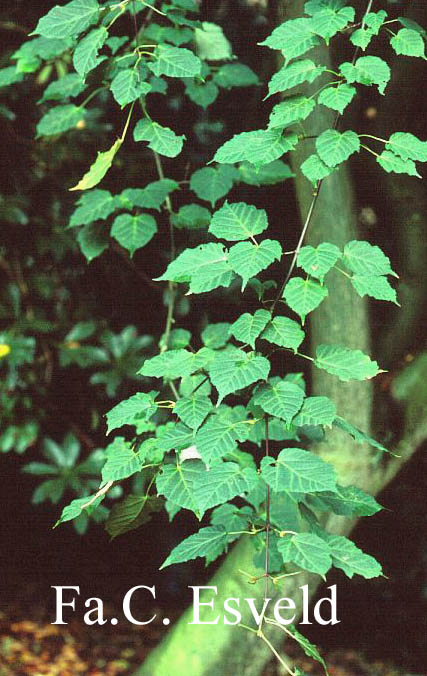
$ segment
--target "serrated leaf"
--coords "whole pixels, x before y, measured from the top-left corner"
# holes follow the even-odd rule
[[[165,280],[179,282],[190,282],[190,293],[200,293],[209,291],[220,286],[229,286],[233,277],[233,273],[228,262],[228,255],[221,244],[217,243],[210,243],[193,248],[184,250],[168,267],[165,273],[155,281],[160,281]]]
[[[145,361],[138,374],[150,377],[164,377],[171,380],[189,375],[202,368],[207,365],[212,353],[208,348],[203,348],[195,353],[185,349],[169,350]]]
[[[74,227],[85,224],[92,221],[101,220],[105,220],[112,213],[116,210],[117,206],[116,198],[108,191],[99,189],[95,189],[83,194],[77,202],[77,207],[71,217],[68,227]]]
[[[238,539],[239,535],[232,535],[229,533],[248,529],[247,528],[248,521],[254,518],[254,512],[248,505],[239,509],[234,504],[226,503],[215,508],[211,514],[210,521],[211,525],[224,528],[227,532],[228,541],[231,542]]]
[[[265,310],[261,309],[252,314],[248,313],[243,314],[230,326],[230,333],[240,342],[249,344],[254,349],[255,347],[255,341],[259,336],[267,324],[271,319],[271,313]]]
[[[371,579],[379,576],[383,573],[381,566],[375,558],[366,554],[361,550],[350,540],[343,536],[325,534],[325,543],[328,545],[333,565],[337,568],[341,569],[350,579],[356,574],[360,575],[366,579]]]
[[[319,44],[319,40],[312,29],[311,20],[306,18],[297,18],[299,19],[289,20],[276,27],[273,31],[260,45],[266,46],[272,49],[281,50],[286,62],[303,55],[309,50]]]
[[[298,448],[286,448],[281,451],[277,459],[270,457],[264,457],[261,462],[261,475],[274,491],[288,491],[292,493],[309,493],[336,490],[336,474],[332,465],[325,462],[312,453]]]
[[[316,140],[316,150],[321,160],[329,167],[334,167],[348,159],[354,153],[360,151],[360,141],[358,135],[354,132],[350,130],[342,133],[334,129],[329,129],[322,133]]]
[[[49,136],[59,134],[69,130],[73,128],[77,128],[78,123],[85,119],[86,111],[81,107],[70,104],[53,107],[43,116],[37,125],[37,136]]]
[[[390,453],[393,455],[388,449],[376,440],[369,435],[362,431],[357,428],[347,421],[342,418],[338,416],[334,421],[334,425],[347,433],[352,436],[355,441],[359,443],[367,443],[373,447],[384,452]]]
[[[186,85],[185,93],[192,102],[200,106],[204,109],[208,108],[217,98],[219,94],[219,90],[216,84],[212,80],[205,82],[201,82],[197,80],[189,80]]]
[[[351,43],[357,47],[360,47],[364,51],[366,50],[375,34],[371,29],[367,28],[360,28],[355,30],[350,37]]]
[[[217,201],[226,195],[231,189],[233,185],[233,180],[230,174],[222,170],[223,168],[204,167],[193,173],[190,180],[190,187],[200,199],[208,201],[214,207]]]
[[[377,362],[370,359],[370,357],[359,350],[354,350],[343,346],[335,345],[319,345],[316,349],[316,356],[314,363],[317,367],[327,371],[329,373],[336,376],[341,380],[345,382],[352,380],[364,380],[374,378],[380,371]]]
[[[279,130],[259,130],[237,134],[218,149],[213,160],[219,163],[232,164],[246,161],[258,167],[270,163],[290,150],[294,149],[298,142],[298,138],[296,134],[292,133],[283,136]]]
[[[131,444],[122,437],[116,437],[112,443],[108,445],[105,451],[106,461],[102,469],[102,482],[114,481],[118,481],[126,478],[140,471],[142,465],[142,461],[138,454],[133,451]]]
[[[387,17],[387,13],[383,10],[376,12],[369,12],[366,16],[364,22],[367,27],[376,35],[378,34],[384,22]]]
[[[229,264],[232,270],[242,277],[242,291],[246,286],[248,281],[251,277],[255,277],[258,273],[270,266],[276,260],[280,260],[282,253],[281,246],[278,241],[266,239],[262,241],[258,246],[249,242],[240,242],[229,249]]]
[[[180,464],[165,464],[156,479],[156,485],[158,493],[165,496],[168,500],[182,508],[192,510],[200,520],[201,516],[201,511],[195,499],[195,488],[206,474],[206,469],[204,464],[199,460],[188,460]]]
[[[397,297],[395,289],[390,284],[385,276],[371,276],[353,275],[350,281],[357,293],[362,297],[366,295],[378,300],[391,301],[398,305]]]
[[[83,78],[100,63],[101,59],[97,56],[99,51],[105,43],[108,36],[107,30],[104,25],[92,30],[92,31],[78,43],[73,55],[73,65],[78,74]]]
[[[97,0],[74,0],[61,7],[56,5],[44,16],[40,19],[34,32],[48,38],[61,38],[74,37],[84,31],[98,20],[100,8]]]
[[[325,71],[325,66],[317,65],[310,59],[305,59],[283,66],[280,70],[275,73],[269,82],[269,96],[279,92],[284,92],[306,82],[312,83],[315,79]]]
[[[259,79],[255,72],[245,64],[237,63],[228,64],[222,65],[214,75],[212,80],[220,87],[226,88],[228,89],[234,87],[248,87],[259,83]]]
[[[122,214],[115,218],[111,231],[111,235],[122,246],[129,252],[132,258],[136,250],[145,246],[153,237],[157,231],[157,227],[155,219],[149,214],[143,213],[138,215],[126,214]]]
[[[184,228],[189,230],[205,228],[209,225],[211,218],[211,214],[208,209],[197,204],[186,204],[179,208],[178,212],[171,215],[171,222],[176,228],[180,229]]]
[[[171,179],[165,178],[147,184],[143,189],[137,188],[128,188],[123,191],[118,198],[123,204],[124,208],[130,209],[136,207],[160,210],[168,195],[179,188],[179,184]]]
[[[161,125],[147,118],[138,121],[134,129],[134,139],[136,142],[143,141],[147,141],[150,149],[164,156],[171,157],[175,157],[181,152],[185,135],[177,135],[170,128],[161,126]]]
[[[268,126],[270,129],[283,128],[302,120],[306,119],[314,109],[316,105],[314,100],[303,96],[296,96],[289,98],[273,107],[269,120],[269,124]]]
[[[414,161],[410,159],[404,160],[390,151],[384,150],[377,158],[376,160],[387,173],[391,173],[406,174],[410,176],[414,176],[421,178],[420,174],[418,172]]]
[[[90,513],[94,511],[98,506],[101,502],[105,496],[103,495],[95,499],[89,506],[88,504],[91,500],[91,496],[87,496],[82,498],[78,498],[74,500],[68,505],[63,509],[60,519],[56,522],[55,527],[62,523],[78,518],[84,511]]]
[[[203,474],[194,488],[194,497],[201,513],[203,513],[208,509],[224,503],[251,490],[257,479],[257,475],[256,470],[249,468],[242,469],[238,464],[231,462],[223,462],[222,464],[214,466]]]
[[[239,177],[240,181],[250,185],[260,186],[263,185],[274,185],[295,176],[289,166],[281,160],[277,160],[257,168],[247,162],[242,164],[238,167]]]
[[[353,86],[346,84],[341,84],[335,87],[328,87],[319,94],[318,102],[332,109],[337,111],[342,115],[345,109],[353,99],[356,94],[356,90]]]
[[[303,635],[297,631],[293,624],[288,627],[288,631],[290,631],[293,637],[299,644],[302,648],[307,656],[312,658],[322,665],[327,675],[328,676],[327,666],[324,660],[321,656],[316,646],[312,643]],[[305,676],[303,672],[299,672],[295,671],[295,676]]]
[[[210,563],[223,553],[227,545],[227,533],[223,527],[213,526],[209,526],[199,530],[198,533],[189,536],[175,547],[164,562],[160,567],[161,570],[170,565],[187,561],[200,557],[206,557],[206,564]]]
[[[169,423],[166,427],[156,439],[156,444],[163,454],[167,453],[173,449],[176,453],[184,449],[194,445],[194,431],[187,427],[187,426],[180,422],[181,423]]]
[[[211,382],[218,391],[219,396],[217,406],[228,395],[246,387],[251,384],[260,380],[265,380],[268,376],[270,369],[270,362],[264,357],[258,356],[254,353],[246,353],[241,350],[236,349],[231,352],[216,353],[214,358],[210,366],[210,374]]]
[[[335,514],[343,516],[370,516],[376,513],[382,509],[381,505],[370,495],[354,485],[344,486],[337,485],[337,493],[326,492],[316,495],[309,495],[309,502],[317,511],[333,511]]]
[[[135,529],[148,521],[151,517],[151,513],[160,511],[163,507],[163,500],[154,496],[142,495],[144,496],[134,495],[128,495],[124,500],[113,506],[109,515],[105,526],[106,530],[112,539],[118,536]]]
[[[297,261],[297,265],[303,269],[308,274],[322,281],[327,273],[335,264],[342,255],[338,247],[333,244],[324,242],[316,247],[308,246],[302,247],[298,254]]]
[[[86,89],[86,85],[78,73],[68,73],[61,78],[50,83],[44,91],[40,102],[43,102],[53,100],[60,100],[69,97],[76,97]]]
[[[117,153],[123,142],[119,137],[109,150],[102,152],[98,152],[97,158],[88,171],[79,182],[77,185],[70,189],[70,191],[81,190],[87,190],[92,188],[99,184],[111,167]]]
[[[337,10],[330,7],[326,7],[314,14],[310,24],[313,32],[323,37],[326,41],[328,43],[331,37],[346,27],[348,23],[354,21],[355,11],[353,7],[345,7]]]
[[[386,149],[390,150],[404,160],[410,159],[425,162],[427,161],[427,141],[422,141],[412,134],[405,132],[396,132],[390,136],[388,143],[386,145]]]
[[[154,53],[155,61],[147,64],[151,71],[157,76],[165,75],[169,77],[174,77],[185,78],[199,76],[201,75],[202,62],[191,50],[184,48],[173,47],[163,44],[158,46]]]
[[[312,154],[302,163],[301,168],[302,173],[307,177],[314,186],[316,186],[317,182],[324,179],[326,177],[331,174],[334,169],[326,165],[320,158],[317,154]]]
[[[301,408],[304,398],[304,391],[296,384],[284,381],[279,381],[276,383],[263,386],[258,388],[252,399],[254,404],[261,407],[268,414],[282,418],[286,423],[290,423],[291,421]]]
[[[330,549],[327,543],[315,534],[309,533],[302,533],[297,535],[287,536],[278,540],[277,547],[282,556],[285,563],[292,562],[301,569],[324,576],[330,568],[332,564]]]
[[[304,339],[305,335],[299,324],[293,320],[286,317],[276,316],[271,321],[266,327],[261,336],[261,338],[273,344],[293,349],[295,352]]]
[[[301,409],[293,422],[295,426],[314,425],[322,425],[331,426],[336,418],[336,408],[334,402],[327,397],[322,396],[306,397]]]
[[[349,84],[356,82],[369,86],[375,84],[378,86],[378,90],[380,94],[384,94],[385,89],[391,77],[391,72],[387,63],[379,57],[373,56],[358,57],[354,65],[348,62],[346,62],[340,65],[340,71]]]
[[[268,228],[268,220],[265,210],[257,208],[244,202],[230,203],[226,201],[222,207],[213,214],[209,229],[209,232],[216,237],[232,241],[248,239],[260,234]]]
[[[139,73],[133,68],[129,68],[120,71],[114,78],[111,84],[111,91],[116,101],[122,108],[130,103],[131,103],[141,96],[144,96],[151,91],[151,85],[147,82],[142,81]]]
[[[202,331],[201,336],[204,345],[209,348],[214,349],[218,349],[224,347],[228,341],[229,337],[229,332],[230,324],[225,322],[221,322],[209,325]]]
[[[328,295],[328,291],[326,287],[311,279],[305,279],[298,277],[293,277],[286,285],[283,294],[285,300],[289,307],[299,314],[303,323],[307,314],[317,308],[320,304]]]
[[[106,415],[107,423],[107,434],[116,429],[126,424],[131,425],[135,424],[137,420],[147,420],[157,411],[157,406],[155,402],[155,398],[159,393],[155,391],[147,393],[140,392],[114,406]]]
[[[423,38],[418,32],[412,29],[402,28],[390,39],[390,43],[396,53],[395,54],[416,57],[425,57],[425,47]]]
[[[222,27],[212,22],[203,21],[200,27],[196,27],[194,31],[194,38],[196,46],[196,50],[199,57],[204,60],[213,61],[218,61],[232,58],[232,49],[230,43],[224,34]]]
[[[249,429],[249,425],[245,422],[246,416],[243,420],[229,420],[218,415],[209,418],[205,424],[201,427],[197,433],[195,441],[196,446],[204,462],[209,465],[217,462],[231,453],[236,449],[236,440],[246,440]]]
[[[212,404],[210,400],[207,396],[201,396],[197,393],[191,396],[179,399],[174,406],[174,412],[186,425],[192,429],[198,429],[212,409]]]
[[[81,250],[88,262],[89,262],[103,253],[108,247],[108,238],[105,232],[105,229],[103,225],[99,223],[89,223],[80,230],[77,236],[77,240]]]
[[[385,255],[379,247],[372,245],[368,242],[359,240],[352,240],[346,244],[344,251],[343,262],[348,269],[357,275],[365,275],[369,276],[384,275],[390,274],[396,276],[391,267],[389,258]]]

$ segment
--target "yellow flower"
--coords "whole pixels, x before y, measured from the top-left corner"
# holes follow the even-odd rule
[[[0,359],[8,355],[11,351],[11,349],[9,345],[8,344],[0,343]]]

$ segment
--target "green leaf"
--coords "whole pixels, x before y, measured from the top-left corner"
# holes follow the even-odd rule
[[[134,139],[136,142],[143,141],[147,141],[150,149],[164,156],[171,157],[175,157],[181,152],[185,135],[176,135],[170,128],[161,126],[160,124],[149,119],[145,118],[138,122],[134,129]]]
[[[293,422],[295,426],[314,425],[312,426],[319,425],[332,426],[336,417],[336,408],[334,403],[328,397],[320,396],[314,397],[307,397],[304,401],[302,408]]]
[[[261,309],[252,314],[248,313],[243,314],[230,326],[230,334],[234,336],[240,342],[249,344],[254,350],[255,346],[255,341],[260,335],[267,324],[271,319],[271,313],[265,310]]]
[[[395,54],[416,57],[425,57],[425,47],[423,38],[417,31],[406,28],[402,28],[390,39],[390,43],[396,53]]]
[[[86,112],[83,108],[70,104],[53,107],[42,117],[37,126],[37,136],[49,136],[59,134],[77,127],[78,123],[85,119]]]
[[[309,502],[317,511],[332,511],[338,515],[350,517],[355,515],[358,516],[370,516],[376,513],[382,509],[381,505],[370,495],[353,485],[347,486],[339,486],[338,484],[336,493],[323,492],[321,494],[309,496]]]
[[[383,94],[391,76],[390,68],[386,62],[380,58],[375,56],[364,56],[357,59],[354,65],[348,62],[346,62],[340,65],[340,71],[349,84],[356,82],[369,86],[375,84],[378,86],[379,93]]]
[[[40,19],[34,32],[48,38],[64,38],[76,36],[98,21],[100,8],[97,0],[74,0],[61,7],[56,5],[44,16]]]
[[[217,98],[219,94],[219,90],[217,86],[213,81],[201,82],[197,80],[189,80],[186,85],[185,93],[195,104],[200,106],[204,109],[208,108]]]
[[[193,248],[185,250],[173,261],[169,265],[165,273],[155,281],[161,281],[165,280],[179,282],[190,282],[190,293],[200,293],[209,291],[220,286],[229,286],[232,280],[233,274],[228,262],[228,256],[222,245],[218,243],[210,243]]]
[[[185,228],[191,230],[204,228],[208,226],[211,220],[211,215],[208,209],[197,204],[186,204],[179,208],[178,212],[171,215],[171,222],[176,228],[181,229]]]
[[[410,159],[425,162],[427,161],[427,142],[422,141],[412,134],[405,132],[396,132],[390,136],[388,143],[386,145],[386,149],[390,150],[404,160]]]
[[[232,164],[239,162],[247,161],[257,167],[268,164],[294,148],[298,142],[298,137],[293,132],[283,137],[280,131],[272,130],[264,130],[259,130],[237,134],[218,149],[213,160],[219,163]]]
[[[420,174],[418,172],[414,161],[410,159],[404,160],[390,151],[385,150],[377,157],[377,161],[384,170],[388,173],[406,174],[410,176],[414,176],[421,178]]]
[[[317,308],[320,304],[328,295],[328,291],[326,287],[322,286],[317,282],[310,279],[305,279],[298,277],[293,277],[286,285],[283,294],[284,299],[291,309],[292,309],[301,317],[303,324],[307,314]]]
[[[73,64],[75,69],[82,78],[83,78],[101,62],[103,59],[98,57],[98,53],[104,44],[108,36],[108,33],[105,27],[102,26],[92,30],[83,40],[81,40],[78,44],[74,52],[73,59]]]
[[[353,542],[344,536],[325,534],[325,542],[328,545],[333,565],[337,568],[341,569],[350,579],[356,574],[360,575],[366,579],[370,579],[382,575],[382,570],[381,566],[376,559],[360,550]]]
[[[159,393],[154,390],[148,393],[140,392],[114,406],[106,415],[107,421],[107,434],[116,429],[126,424],[131,425],[135,424],[137,420],[148,420],[157,410],[155,399]]]
[[[302,163],[301,168],[302,173],[309,179],[314,186],[316,186],[317,182],[323,179],[332,173],[333,169],[324,164],[317,154],[312,154]]]
[[[238,167],[239,177],[241,181],[247,184],[256,186],[267,185],[274,185],[295,176],[288,165],[281,160],[276,160],[272,162],[255,169],[250,163],[243,163]]]
[[[273,107],[270,117],[268,126],[270,129],[283,128],[302,120],[305,120],[315,108],[316,104],[314,100],[303,96],[297,96],[289,98]]]
[[[104,495],[99,497],[92,503],[90,505],[88,504],[91,500],[91,496],[82,497],[74,500],[68,505],[63,509],[60,519],[56,522],[55,527],[62,523],[78,518],[83,512],[83,510],[88,513],[92,513],[98,506],[101,502],[105,496]]]
[[[217,211],[213,214],[209,229],[209,232],[218,238],[222,238],[231,241],[235,241],[248,239],[260,234],[268,228],[267,213],[262,209],[258,209],[254,206],[243,202],[233,203],[227,202]]]
[[[70,191],[81,190],[87,190],[92,188],[99,184],[111,167],[116,154],[121,146],[123,141],[119,137],[109,150],[102,152],[98,152],[97,158],[88,171],[78,183],[77,185],[70,189]]]
[[[229,251],[229,262],[231,269],[242,277],[242,290],[245,288],[249,279],[268,267],[276,260],[280,260],[282,254],[282,250],[278,241],[266,239],[262,241],[259,245],[255,245],[249,242],[241,242],[233,246]]]
[[[112,213],[116,210],[117,206],[116,198],[108,191],[99,189],[95,189],[83,194],[77,202],[77,207],[71,217],[68,227],[74,227],[85,224],[92,221],[101,220],[105,220]]]
[[[332,564],[330,549],[327,543],[315,534],[309,533],[302,533],[297,535],[287,536],[279,539],[277,545],[278,549],[282,556],[285,563],[292,562],[301,569],[324,576],[330,568]]]
[[[135,251],[145,246],[153,237],[157,231],[156,220],[149,214],[143,213],[138,215],[126,214],[120,214],[115,220],[111,229],[111,234],[129,253],[132,258]]]
[[[52,100],[60,100],[69,97],[75,98],[84,91],[86,87],[86,85],[78,73],[68,73],[58,80],[52,81],[46,88],[40,101],[41,102]]]
[[[317,367],[327,371],[329,373],[336,376],[341,380],[345,382],[352,380],[360,380],[371,379],[381,372],[376,361],[372,361],[369,356],[360,351],[337,345],[319,345],[316,349],[316,356],[314,363]]]
[[[123,202],[125,208],[129,209],[136,207],[160,210],[168,195],[179,188],[179,184],[171,179],[166,178],[149,183],[142,189],[129,188],[124,190],[119,197],[119,200]]]
[[[274,74],[269,83],[269,96],[279,92],[283,92],[293,88],[305,82],[311,83],[320,75],[325,71],[325,66],[317,65],[310,59],[304,59],[284,66]]]
[[[365,241],[353,240],[346,244],[344,251],[343,262],[347,268],[357,275],[364,275],[368,276],[385,275],[390,274],[396,276],[391,267],[389,259],[378,246],[374,246]]]
[[[258,356],[254,353],[246,353],[241,350],[237,349],[230,352],[216,353],[214,358],[210,366],[210,377],[212,383],[219,393],[218,406],[224,398],[224,397],[246,387],[251,384],[260,380],[265,380],[268,376],[270,369],[270,363],[265,357]]]
[[[253,510],[248,505],[239,509],[234,504],[226,503],[215,508],[211,514],[210,522],[212,526],[223,527],[227,532],[228,542],[238,539],[239,535],[232,535],[229,533],[248,529],[247,528],[248,521],[254,518]]]
[[[358,135],[354,132],[350,130],[342,133],[334,129],[329,129],[322,133],[316,140],[316,149],[320,158],[327,166],[334,167],[348,159],[354,152],[359,152],[360,148],[360,141]]]
[[[142,496],[130,494],[120,503],[114,505],[108,517],[105,528],[112,539],[118,536],[135,529],[149,521],[152,513],[160,511],[163,507],[164,501],[154,496],[143,495]]]
[[[337,111],[342,115],[345,109],[353,99],[356,94],[356,90],[353,86],[346,84],[341,84],[335,87],[328,87],[319,94],[318,102],[332,109]]]
[[[332,465],[325,462],[312,453],[298,448],[286,448],[281,451],[277,459],[270,457],[264,457],[261,462],[261,475],[274,491],[288,491],[292,493],[307,493],[327,491],[336,491],[336,474]]]
[[[372,38],[375,34],[371,29],[367,28],[360,28],[355,30],[350,37],[351,43],[357,47],[360,47],[364,52],[370,43]]]
[[[389,450],[376,440],[369,435],[362,431],[357,428],[347,421],[342,418],[338,416],[334,421],[334,425],[348,434],[353,437],[354,440],[359,443],[367,443],[373,447],[384,452],[390,453],[393,455]]]
[[[222,65],[214,75],[213,78],[214,83],[221,87],[228,89],[235,87],[247,87],[259,84],[259,79],[258,77],[251,68],[244,64],[238,63],[228,64]]]
[[[230,174],[224,171],[222,167],[217,168],[209,167],[205,167],[193,173],[190,180],[190,189],[193,190],[200,199],[208,201],[214,207],[217,201],[226,195],[231,189],[233,185],[233,180]]]
[[[324,242],[316,247],[308,246],[302,247],[298,254],[297,261],[297,265],[303,269],[308,274],[322,281],[327,273],[342,256],[341,251],[333,244]]]
[[[303,18],[299,18],[294,20],[289,20],[276,27],[273,31],[263,42],[259,43],[272,49],[281,50],[286,62],[303,55],[315,46],[319,44],[319,40],[312,29],[311,19]]]
[[[195,499],[195,488],[206,474],[206,469],[204,464],[199,460],[187,460],[181,464],[165,464],[156,479],[156,485],[158,493],[165,496],[168,500],[182,508],[192,510],[200,520],[201,516],[201,511]]]
[[[288,625],[288,631],[290,631],[293,637],[299,644],[302,648],[307,656],[312,658],[322,665],[324,669],[326,674],[328,674],[327,666],[324,660],[321,656],[316,646],[312,643],[303,635],[299,633],[293,625]],[[303,672],[299,672],[295,671],[295,676],[304,676]]]
[[[195,499],[201,513],[204,513],[207,509],[226,502],[251,490],[257,480],[256,470],[249,468],[242,469],[238,464],[231,462],[226,462],[219,465],[215,465],[203,474],[194,489]]]
[[[164,377],[171,380],[189,375],[206,366],[212,354],[208,348],[203,348],[195,353],[185,349],[171,350],[166,351],[152,358],[145,361],[138,374],[151,377]]]
[[[259,387],[254,395],[252,400],[254,404],[261,407],[268,414],[282,418],[286,423],[290,423],[291,421],[301,408],[304,398],[304,391],[296,384],[280,380],[276,383]]]
[[[405,17],[399,16],[398,20],[404,27],[415,31],[420,34],[423,38],[427,40],[427,32],[424,27],[423,27],[418,23],[412,19]]]
[[[378,34],[383,24],[387,17],[387,13],[383,10],[376,12],[370,12],[366,15],[365,20],[365,25],[376,35]]]
[[[202,62],[193,52],[185,48],[172,47],[168,45],[163,44],[158,46],[154,53],[155,61],[147,64],[153,73],[157,76],[165,75],[171,77],[187,78],[201,75]]]
[[[116,437],[112,443],[108,445],[105,451],[106,461],[102,469],[102,482],[122,480],[140,471],[142,466],[142,462],[138,454],[133,451],[130,443],[126,441],[123,437]]]
[[[353,7],[346,7],[337,10],[336,8],[326,7],[315,13],[310,24],[313,32],[319,35],[325,39],[328,44],[330,38],[346,27],[348,23],[354,21],[355,11]]]
[[[362,297],[367,295],[378,300],[382,300],[394,302],[397,305],[399,305],[395,289],[390,284],[385,276],[371,276],[353,275],[351,278],[351,282],[358,294]]]
[[[12,66],[0,69],[0,88],[5,87],[23,80],[23,73],[17,71],[15,66]]]
[[[120,71],[114,78],[111,84],[111,91],[116,101],[122,108],[130,103],[131,103],[141,96],[145,96],[151,89],[151,85],[147,82],[142,81],[141,78],[140,73],[133,68],[129,68]]]
[[[305,334],[298,323],[286,317],[276,316],[271,321],[266,327],[264,331],[261,335],[261,338],[273,344],[293,349],[296,352],[299,346],[305,338]]]
[[[223,527],[213,526],[209,526],[199,530],[196,534],[189,536],[173,549],[167,558],[161,566],[160,570],[170,565],[187,561],[200,557],[206,557],[206,564],[210,563],[223,553],[227,545],[227,533]]]
[[[218,349],[225,346],[228,341],[230,324],[223,322],[208,325],[202,332],[201,337],[204,345],[209,348],[214,349]]]
[[[212,409],[212,404],[210,400],[207,396],[200,396],[198,392],[191,396],[180,399],[176,402],[173,410],[176,415],[189,427],[192,429],[198,429]]]
[[[98,223],[89,223],[80,230],[77,236],[77,239],[81,250],[88,262],[89,262],[103,253],[108,247],[108,238],[105,232],[103,225]]]
[[[216,463],[220,460],[233,452],[236,448],[236,439],[242,441],[246,440],[249,432],[249,424],[247,424],[246,419],[234,421],[218,415],[209,418],[205,424],[201,427],[197,433],[195,441],[196,446],[204,462],[208,465]]]
[[[196,46],[196,50],[199,57],[204,60],[213,61],[225,60],[232,58],[232,49],[230,43],[224,34],[223,29],[219,25],[210,22],[204,21],[200,27],[196,27],[194,31],[194,38]]]
[[[194,445],[194,431],[192,430],[182,423],[169,423],[158,437],[155,441],[158,447],[163,454],[167,453],[173,449],[176,453],[190,446]]]

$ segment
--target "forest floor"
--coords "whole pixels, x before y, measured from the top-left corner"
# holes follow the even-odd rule
[[[103,626],[86,626],[81,619],[73,619],[66,625],[52,625],[48,609],[39,605],[18,602],[0,611],[0,676],[130,676],[134,670],[145,658],[148,652],[159,642],[166,630],[162,623],[160,610],[156,621],[144,627],[139,627],[127,623],[113,627],[109,623]],[[333,650],[323,655],[328,665],[330,676],[420,676],[383,662],[369,663],[357,650]],[[324,671],[309,658],[303,656],[295,645],[286,643],[283,650],[294,660],[293,664],[311,676],[321,675]],[[278,676],[279,670],[273,661],[265,672],[265,676]],[[105,615],[110,618],[116,609],[114,605],[110,607],[105,606]],[[168,611],[172,624],[178,617],[178,612]]]

